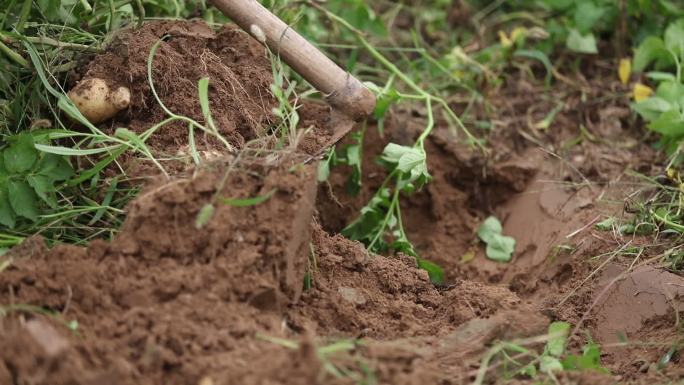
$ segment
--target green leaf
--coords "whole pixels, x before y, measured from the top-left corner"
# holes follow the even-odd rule
[[[662,81],[658,86],[655,92],[656,96],[666,100],[673,105],[680,104],[680,107],[684,107],[681,102],[684,97],[684,85],[679,82],[675,81]]]
[[[567,356],[562,362],[564,370],[591,370],[606,374],[610,373],[608,369],[601,366],[600,357],[601,354],[599,345],[592,342],[590,342],[584,347],[582,356],[575,355]]]
[[[516,243],[515,239],[511,237],[500,235],[495,235],[492,237],[492,241],[487,244],[486,253],[487,257],[492,260],[499,262],[507,262],[511,260],[513,253],[515,249]]]
[[[544,355],[540,357],[540,371],[548,373],[554,372],[558,372],[563,370],[563,366],[559,359],[552,356]]]
[[[221,203],[236,207],[245,207],[258,205],[270,199],[274,195],[277,190],[275,188],[263,195],[257,196],[256,197],[240,199],[226,198],[221,199]]]
[[[318,182],[322,182],[326,181],[329,177],[330,173],[330,168],[335,164],[336,160],[336,150],[334,145],[328,150],[328,154],[324,160],[319,163],[317,173],[317,178]]]
[[[591,33],[583,35],[578,31],[576,29],[572,29],[569,34],[566,42],[566,46],[571,50],[580,53],[590,54],[594,54],[598,53],[598,51],[595,36]]]
[[[417,149],[412,149],[416,151],[408,152],[401,156],[397,165],[397,168],[401,171],[406,173],[423,164],[425,164],[426,158],[425,152]]]
[[[55,192],[52,181],[48,177],[40,175],[28,175],[26,179],[29,184],[34,190],[37,195],[52,208],[54,208],[58,205],[54,193]]]
[[[643,41],[638,47],[635,52],[634,58],[632,63],[634,72],[642,72],[650,64],[654,61],[665,62],[673,60],[668,52],[662,39],[654,36],[650,36]]]
[[[412,147],[397,145],[399,144],[390,143],[385,148],[381,157],[382,160],[390,164],[396,164],[398,170],[410,177],[400,188],[407,186],[407,184],[417,180],[422,177],[427,181],[430,177],[427,167],[426,159],[427,159],[425,151],[421,149]]]
[[[361,158],[361,144],[356,144],[354,145],[350,145],[346,147],[346,163],[351,166],[360,166],[362,161]]]
[[[548,6],[553,10],[565,10],[571,6],[573,5],[574,1],[572,0],[546,0],[542,2],[543,4]]]
[[[658,364],[658,369],[662,370],[663,369],[671,362],[673,358],[676,354],[678,352],[679,348],[678,344],[676,344],[673,346],[659,359]]]
[[[96,148],[90,149],[78,149],[69,147],[59,146],[44,145],[40,144],[36,144],[35,148],[43,152],[57,155],[66,156],[82,156],[93,155],[103,153],[108,153],[114,150],[120,149],[123,145],[116,145]]]
[[[383,151],[382,155],[382,159],[387,162],[396,164],[404,154],[408,153],[414,150],[412,147],[404,146],[393,143],[389,143]]]
[[[502,234],[503,229],[500,221],[495,217],[491,216],[484,221],[479,227],[477,231],[477,235],[483,242],[488,243],[493,241],[494,236]]]
[[[209,85],[209,78],[200,78],[198,86],[199,94],[199,100],[201,108],[205,121],[207,125],[212,131],[217,132],[217,129],[214,123],[211,112],[210,108],[208,87]]]
[[[537,370],[535,365],[531,364],[527,364],[527,365],[520,369],[519,372],[522,375],[529,376],[527,377],[534,378],[537,374]]]
[[[557,321],[559,322],[554,322],[549,325],[548,332],[549,339],[547,342],[545,352],[555,357],[560,357],[564,353],[567,340],[571,325],[566,322]]]
[[[436,285],[442,285],[445,280],[445,274],[442,268],[438,265],[424,259],[418,258],[417,260],[419,268],[427,271],[429,275],[431,282]]]
[[[680,16],[684,15],[684,8],[681,7],[681,4],[676,4],[672,1],[668,0],[659,0],[659,3],[665,12],[670,15],[675,16]]]
[[[594,226],[597,230],[602,231],[611,231],[613,228],[614,223],[615,225],[615,218],[613,217],[609,217],[604,220],[595,224]]]
[[[200,210],[196,218],[195,223],[195,228],[199,230],[203,228],[209,221],[212,218],[215,211],[215,207],[211,204],[205,204]]]
[[[37,174],[48,177],[53,181],[59,181],[66,180],[75,174],[69,162],[65,157],[56,155],[55,154],[45,153],[38,163],[37,168]]]
[[[676,78],[674,74],[668,72],[652,71],[645,74],[648,79],[659,82],[666,81],[672,81],[672,82],[676,81]]]
[[[665,136],[676,137],[684,135],[684,117],[679,109],[673,109],[663,113],[655,120],[648,125],[648,128]]]
[[[590,33],[598,21],[604,16],[606,9],[597,5],[592,1],[580,1],[575,11],[574,16],[575,25],[579,32],[584,34],[584,33]]]
[[[374,113],[374,119],[381,119],[385,117],[387,111],[391,105],[399,101],[401,98],[399,94],[396,90],[392,89],[387,92],[383,93],[378,96]]]
[[[684,18],[670,24],[667,28],[664,35],[664,43],[666,48],[676,54],[678,57],[682,57],[682,53],[684,53]]]
[[[34,142],[32,136],[29,134],[21,134],[16,137],[16,141],[3,151],[3,158],[5,167],[10,173],[19,174],[24,173],[31,170],[37,159],[38,154],[34,146]]]
[[[486,219],[480,226],[477,231],[477,234],[480,239],[487,244],[486,252],[487,258],[500,262],[509,262],[516,247],[516,242],[514,238],[502,235],[503,229],[499,220],[493,216]]]
[[[11,229],[15,227],[16,221],[16,217],[9,200],[9,196],[8,189],[6,184],[0,184],[0,224],[1,224]]]
[[[331,163],[329,159],[327,159],[319,163],[317,171],[317,178],[318,182],[324,182],[328,180],[330,173],[330,163]]]
[[[657,119],[663,113],[672,109],[673,109],[673,105],[668,101],[662,98],[658,97],[651,97],[640,102],[632,104],[632,108],[643,118],[647,121],[653,121]]]
[[[8,184],[8,189],[10,205],[16,214],[29,219],[35,222],[38,218],[37,197],[30,185],[24,181],[10,181]]]
[[[537,60],[543,64],[546,70],[545,83],[547,87],[550,85],[552,78],[553,70],[553,66],[548,56],[544,52],[537,50],[527,50],[521,49],[514,52],[514,57],[524,57]]]

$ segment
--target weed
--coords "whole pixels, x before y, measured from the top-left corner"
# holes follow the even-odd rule
[[[494,217],[490,217],[485,220],[477,230],[478,237],[487,244],[486,253],[487,257],[495,261],[505,262],[509,262],[515,249],[516,242],[514,238],[502,235],[503,228],[499,220]]]
[[[326,374],[338,379],[348,379],[359,385],[371,385],[376,384],[375,374],[363,357],[356,356],[354,353],[364,342],[352,340],[340,340],[328,344],[316,347],[316,352]],[[257,338],[291,350],[300,350],[301,344],[294,341],[263,335],[257,335]]]
[[[13,313],[38,314],[44,315],[53,319],[64,325],[68,329],[77,335],[79,324],[77,320],[68,321],[59,313],[42,307],[24,304],[13,304],[5,306],[0,305],[0,318],[6,317]]]
[[[547,335],[505,342],[500,342],[494,345],[484,356],[473,385],[482,385],[488,372],[497,368],[502,368],[504,377],[508,379],[521,376],[537,379],[541,376],[550,378],[557,383],[555,373],[563,371],[595,371],[601,373],[610,373],[607,369],[600,364],[600,347],[589,338],[580,355],[568,353],[566,347],[571,325],[565,322],[558,322],[550,323]],[[534,346],[545,342],[544,348],[541,353],[535,352]],[[494,360],[500,360],[496,365],[491,365]]]

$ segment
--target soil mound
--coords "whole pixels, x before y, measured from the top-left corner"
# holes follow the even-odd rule
[[[122,123],[136,132],[141,133],[169,117],[151,93],[147,67],[151,48],[162,39],[152,63],[152,81],[162,103],[173,113],[186,116],[206,126],[205,120],[199,103],[198,83],[201,78],[209,78],[209,99],[213,120],[219,133],[238,149],[247,141],[262,136],[274,119],[270,110],[277,105],[269,89],[273,81],[270,62],[263,47],[244,32],[232,26],[226,26],[216,33],[202,21],[179,22],[175,21],[148,22],[141,29],[120,31],[106,53],[97,56],[87,65],[83,78],[99,77],[116,86],[124,85],[131,89],[131,107],[127,112],[120,114],[118,121],[110,123],[114,129]],[[148,144],[160,151],[169,151],[187,147],[189,140],[188,125],[184,122],[175,122],[161,127],[162,132],[150,138]],[[221,149],[219,143],[211,136],[196,132],[198,146],[206,150]]]
[[[425,271],[417,269],[413,259],[369,256],[361,244],[327,234],[311,222],[315,199],[315,166],[291,167],[298,163],[285,158],[270,166],[261,162],[214,165],[194,176],[147,188],[133,204],[120,235],[111,243],[96,241],[87,248],[59,246],[41,255],[15,254],[16,262],[0,276],[0,303],[11,304],[6,311],[18,316],[9,318],[0,335],[4,347],[25,344],[32,348],[17,356],[7,349],[0,358],[0,376],[8,373],[13,383],[142,384],[196,384],[208,375],[217,383],[236,383],[233,379],[264,378],[265,373],[247,369],[264,357],[290,357],[282,347],[257,338],[261,335],[307,341],[306,335],[325,335],[338,338],[363,337],[384,340],[401,337],[440,336],[448,334],[470,319],[490,316],[503,309],[511,309],[521,301],[506,288],[490,288],[471,282],[462,282],[440,291],[431,284]],[[216,202],[213,214],[200,229],[196,221],[205,206],[217,196],[233,199],[269,196],[263,203],[245,208]],[[304,378],[317,378],[321,371],[298,362],[288,373],[304,370]],[[313,286],[302,294],[306,272],[313,277]],[[75,319],[79,325],[73,333],[65,326]],[[312,355],[301,349],[302,360]],[[270,380],[282,377],[275,370]],[[316,261],[307,265],[310,256]]]

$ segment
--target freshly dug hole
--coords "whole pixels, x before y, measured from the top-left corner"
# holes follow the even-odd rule
[[[219,163],[192,176],[148,187],[132,205],[121,234],[111,243],[96,240],[87,248],[63,246],[33,256],[18,254],[13,265],[0,275],[0,302],[29,304],[57,312],[59,316],[52,319],[27,311],[14,312],[0,324],[0,343],[10,347],[29,346],[23,355],[7,349],[0,356],[0,380],[4,372],[15,383],[51,384],[196,384],[208,375],[217,384],[235,384],[252,377],[265,382],[284,378],[282,372],[253,366],[258,362],[274,370],[281,357],[294,357],[287,350],[257,338],[264,335],[306,342],[309,335],[318,335],[315,339],[364,337],[385,340],[420,336],[428,347],[472,319],[489,317],[521,303],[509,290],[464,281],[443,292],[432,286],[426,273],[416,268],[414,260],[369,256],[361,244],[326,234],[312,220],[316,189],[316,165],[301,165],[297,159],[283,158],[274,164],[257,159],[235,163],[227,175],[228,164]],[[196,229],[197,213],[213,198],[244,198],[262,195],[277,190],[266,202],[248,208],[216,204],[216,211],[202,229]],[[294,355],[295,363],[281,368],[291,375],[308,373],[306,378],[326,378],[310,354]],[[417,369],[398,383],[434,377],[434,371],[416,370],[432,360],[433,354],[428,351],[411,356]],[[506,329],[507,319],[496,319],[484,340],[500,337],[521,325]],[[379,356],[406,355],[405,348],[393,348],[390,342],[377,348]],[[78,336],[66,329],[62,321],[78,320]],[[305,272],[313,276],[312,288],[302,293]],[[462,362],[465,352],[448,351],[450,360]],[[31,329],[53,336],[45,346]],[[398,375],[388,372],[384,375],[390,382]],[[36,320],[32,327],[24,320]],[[397,363],[387,358],[388,366]]]

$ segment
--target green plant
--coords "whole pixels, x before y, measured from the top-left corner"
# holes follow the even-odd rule
[[[390,105],[404,101],[423,103],[427,115],[424,129],[412,146],[404,146],[391,143],[385,148],[380,158],[381,163],[388,169],[388,176],[369,202],[361,211],[361,215],[343,230],[343,234],[352,239],[362,241],[371,252],[400,252],[415,257],[420,267],[428,271],[433,282],[442,283],[445,275],[440,267],[420,257],[407,236],[402,221],[400,200],[401,194],[410,194],[424,186],[431,179],[427,167],[427,155],[425,151],[425,141],[435,126],[435,110],[443,112],[446,119],[461,129],[470,143],[482,147],[481,143],[469,131],[444,98],[429,92],[424,89],[410,76],[400,69],[367,40],[364,33],[342,18],[315,2],[306,2],[312,7],[318,10],[332,21],[350,31],[359,45],[378,63],[382,66],[389,76],[383,88],[369,82],[366,85],[377,95],[378,101],[375,112],[375,118],[382,121]],[[335,157],[331,152],[320,174],[320,180],[327,175],[326,170]],[[394,84],[396,80],[409,89],[411,93],[403,92]]]
[[[324,373],[337,379],[345,379],[350,380],[359,385],[373,385],[377,383],[374,371],[370,366],[366,359],[353,353],[361,346],[363,346],[363,342],[355,340],[339,340],[330,343],[315,347],[317,356],[322,365]],[[297,350],[301,348],[301,344],[295,341],[258,334],[256,337],[261,340],[292,350]]]
[[[602,366],[600,360],[600,346],[589,340],[585,345],[581,354],[572,354],[567,351],[567,342],[571,325],[566,322],[559,321],[549,324],[547,335],[516,340],[509,342],[503,341],[496,344],[484,355],[473,385],[480,385],[484,383],[487,373],[495,367],[503,367],[503,374],[506,379],[522,376],[538,379],[540,375],[549,377],[557,382],[555,374],[562,371],[595,371],[601,373],[610,373],[607,369]],[[541,353],[536,352],[532,346],[536,345],[545,341],[544,349]],[[501,361],[495,366],[491,365],[496,358]]]
[[[477,235],[483,242],[487,244],[486,254],[489,259],[500,262],[509,262],[515,249],[516,242],[514,238],[502,234],[503,229],[499,220],[494,217],[489,217],[481,224],[477,231]]]
[[[661,145],[670,154],[678,155],[680,151],[679,146],[684,134],[684,84],[682,80],[682,63],[684,59],[684,19],[680,19],[667,27],[663,37],[652,36],[644,40],[636,50],[634,58],[634,71],[641,72],[652,64],[657,71],[645,73],[647,77],[658,84],[652,96],[645,98],[636,97],[636,102],[632,104],[632,108],[646,121],[649,129],[662,135]],[[679,163],[681,160],[676,157],[675,162]],[[675,72],[663,72],[666,70],[672,70]]]
[[[73,175],[73,169],[65,158],[52,154],[43,153],[36,150],[34,143],[35,139],[30,133],[25,132],[10,138],[7,146],[0,151],[0,224],[12,229],[16,227],[18,218],[24,218],[36,223],[44,206],[52,210],[56,209],[58,204],[56,183],[65,181]]]
[[[590,54],[598,54],[598,42],[603,37],[612,38],[620,44],[631,38],[638,43],[646,36],[656,33],[670,20],[682,15],[682,9],[670,0],[627,0],[623,1],[605,0],[530,0],[518,1],[508,0],[499,10],[495,22],[514,20],[526,21],[542,26],[549,33],[549,38],[538,43],[535,47],[550,55],[556,48],[561,47],[577,53]]]

